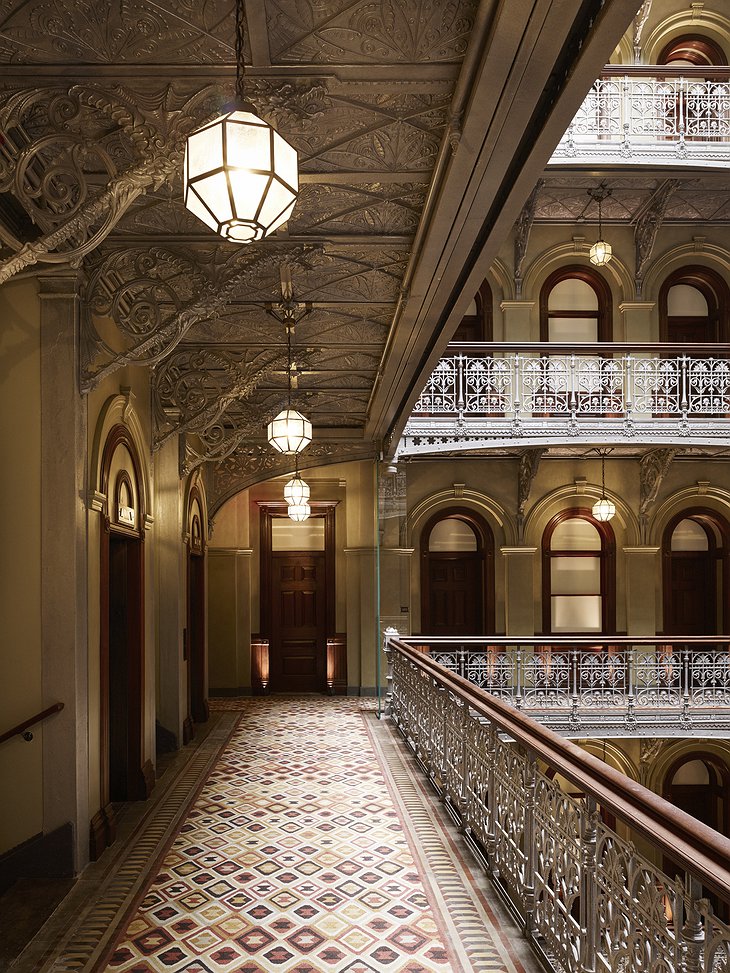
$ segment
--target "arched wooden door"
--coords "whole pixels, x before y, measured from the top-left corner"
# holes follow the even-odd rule
[[[666,527],[663,539],[663,630],[666,635],[717,635],[726,633],[730,614],[728,557],[730,529],[726,521],[715,512],[704,508],[692,508],[677,514]]]
[[[124,424],[117,424],[110,431],[102,456],[102,486],[107,499],[100,539],[100,774],[101,808],[91,821],[90,853],[93,860],[114,840],[116,835],[115,803],[145,799],[154,786],[154,772],[151,762],[143,757],[144,700],[144,514],[139,461],[133,440]]]
[[[438,636],[476,636],[494,633],[494,544],[491,530],[483,519],[469,509],[452,509],[438,514],[427,523],[421,535],[421,629],[423,634]]]
[[[206,687],[205,590],[205,543],[204,538],[202,505],[198,492],[193,492],[190,503],[188,559],[187,649],[189,714],[193,723],[205,723],[209,717],[209,710]]]

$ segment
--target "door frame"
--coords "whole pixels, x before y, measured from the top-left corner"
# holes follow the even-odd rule
[[[730,626],[730,525],[721,513],[708,507],[695,506],[681,509],[667,522],[662,535],[662,631],[666,634],[673,634],[667,632],[667,606],[672,602],[672,586],[671,582],[672,558],[680,552],[671,552],[671,539],[675,528],[682,520],[689,519],[709,520],[716,528],[722,537],[722,548],[708,549],[708,559],[714,559],[716,566],[719,561],[721,576],[719,588],[720,594],[720,604],[715,603],[717,635],[726,635]]]
[[[271,640],[272,634],[272,520],[288,517],[288,504],[284,501],[258,502],[260,514],[260,631],[263,638]],[[336,554],[335,511],[339,501],[310,501],[311,516],[325,520],[325,547],[324,551],[325,569],[325,640],[335,637],[336,601],[336,573],[335,558]]]
[[[421,633],[431,634],[425,630],[424,619],[430,619],[430,557],[429,544],[431,532],[438,522],[448,519],[458,519],[470,526],[477,538],[477,553],[481,567],[481,621],[484,635],[495,634],[495,598],[494,535],[487,521],[475,511],[467,507],[454,506],[440,510],[428,520],[421,531],[420,540]]]
[[[135,624],[130,631],[129,648],[130,652],[131,686],[129,704],[130,742],[129,751],[134,753],[134,767],[130,768],[130,799],[147,799],[154,785],[154,769],[150,760],[143,762],[144,727],[145,601],[145,495],[136,445],[128,428],[117,422],[109,432],[102,453],[100,487],[105,499],[101,522],[99,551],[100,555],[99,697],[99,745],[100,809],[92,818],[90,826],[90,858],[95,861],[106,847],[114,842],[116,835],[116,818],[110,798],[110,750],[109,746],[110,718],[109,696],[110,688],[109,658],[110,646],[110,543],[112,535],[130,541],[132,597],[136,603]],[[122,486],[133,489],[136,508],[133,526],[120,519],[119,495]],[[125,447],[131,459],[132,471],[121,469],[112,483],[111,474],[113,457],[119,446]]]

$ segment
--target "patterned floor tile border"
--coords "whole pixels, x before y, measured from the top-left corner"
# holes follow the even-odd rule
[[[441,973],[462,968],[445,941],[412,856],[404,826],[387,787],[361,713],[360,700],[274,697],[244,701],[241,723],[209,777],[138,908],[110,956],[105,973],[269,973],[275,969],[287,973],[375,973]]]
[[[513,973],[535,973],[540,967],[515,924],[470,853],[452,820],[427,784],[413,756],[391,723],[385,718],[379,721],[371,717],[366,721],[376,749],[387,770],[386,776],[410,828],[415,852],[430,883],[433,896],[447,926],[449,937],[465,970]]]
[[[117,842],[96,862],[90,864],[67,897],[12,966],[12,973],[84,973],[91,970],[113,939],[148,879],[151,869],[165,851],[188,809],[235,727],[240,714],[228,713],[215,717],[210,730],[203,739],[176,755],[163,778],[159,782],[148,802],[128,805],[119,821]]]

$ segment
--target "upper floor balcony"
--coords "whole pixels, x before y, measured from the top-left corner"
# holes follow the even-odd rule
[[[398,451],[398,457],[498,447],[581,443],[616,443],[730,445],[730,361],[726,344],[705,345],[586,343],[579,346],[546,342],[516,345],[507,343],[452,343],[430,377],[406,425]]]
[[[627,165],[701,167],[726,167],[730,161],[730,67],[680,67],[650,65],[607,67],[601,77],[595,82],[550,159],[549,165]]]

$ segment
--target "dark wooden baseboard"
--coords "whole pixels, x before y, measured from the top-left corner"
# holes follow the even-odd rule
[[[116,838],[116,819],[113,806],[109,804],[105,807],[100,809],[92,818],[90,822],[89,854],[91,861],[97,861],[106,848],[113,844]]]
[[[187,745],[193,738],[194,734],[194,728],[191,716],[188,713],[183,722],[183,745]]]
[[[38,834],[0,856],[0,894],[21,878],[71,878],[74,874],[74,852],[73,829],[72,822],[68,822],[47,834]]]
[[[144,799],[149,798],[154,788],[156,781],[156,776],[154,767],[152,762],[149,758],[141,768],[142,777],[144,782],[144,791],[145,789]]]

